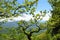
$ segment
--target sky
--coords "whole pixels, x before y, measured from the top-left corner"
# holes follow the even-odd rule
[[[38,3],[37,9],[36,12],[47,10],[48,11],[52,9],[49,3],[48,4],[48,0],[39,0]],[[18,0],[19,3],[21,3],[25,0]]]
[[[39,0],[38,2],[37,11],[43,10],[41,11],[46,10],[48,11],[52,9],[49,3],[48,4],[48,0]]]
[[[23,14],[22,18],[21,16],[16,17],[12,17],[3,19],[0,19],[0,22],[6,20],[10,23],[8,24],[7,22],[7,24],[10,28],[11,24],[12,26],[15,25],[16,27],[16,22],[15,24],[16,21],[25,20],[27,21],[31,19],[32,17],[33,19],[33,17],[29,15]],[[36,12],[37,14],[40,10],[41,11],[47,10],[48,11],[52,9],[49,3],[48,4],[48,0],[39,0],[38,3],[37,9]],[[48,21],[50,17],[48,16],[52,14],[48,13],[47,13],[45,17],[44,17],[42,21],[45,22],[43,21]],[[19,3],[21,3],[25,0],[18,0]],[[5,23],[4,27],[6,25]],[[14,20],[9,20],[12,19]],[[12,23],[13,22],[15,23]]]
[[[46,10],[48,11],[52,9],[49,3],[48,3],[48,0],[40,0],[38,1],[38,6],[37,7],[36,13],[39,13],[40,10],[44,11],[44,10]],[[30,18],[32,18],[30,15],[27,15],[25,14],[23,15],[23,17],[20,17],[20,16],[19,17],[14,17],[14,19],[15,21],[18,21],[22,19],[22,20],[28,20],[29,19],[30,20]],[[49,18],[50,13],[47,13],[46,16],[43,18],[44,21],[47,21]],[[24,0],[18,0],[18,1],[21,4],[23,3]],[[1,19],[4,20],[4,19]],[[10,19],[10,18],[9,19]],[[1,20],[0,21],[1,21]],[[9,21],[10,21],[10,20]]]
[[[25,14],[24,14],[21,16],[13,17],[15,16],[8,18],[0,19],[0,22],[4,21],[4,23],[6,19],[8,21],[6,23],[2,24],[2,26],[7,27],[18,27],[18,26],[17,22],[21,20],[29,21],[32,17],[33,20],[33,17],[29,15]],[[46,15],[41,21],[41,22],[45,22],[49,20],[49,16],[48,15],[50,14],[46,14]],[[11,21],[11,19],[12,19],[12,20]]]
[[[39,0],[38,3],[38,5],[35,13],[39,13],[40,11],[44,11],[45,10],[50,11],[52,9],[50,3],[49,5],[48,0]],[[45,17],[44,16],[43,20],[46,21],[51,17],[48,16],[52,14],[48,13],[47,13]],[[22,4],[24,0],[18,0],[18,3]],[[29,16],[28,15],[28,17],[29,17]]]

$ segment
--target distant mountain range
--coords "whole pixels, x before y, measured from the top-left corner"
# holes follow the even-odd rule
[[[32,19],[34,18],[30,15],[23,14],[22,16],[13,17],[2,19],[0,19],[0,22],[4,21],[5,23],[1,25],[4,27],[17,27],[18,26],[17,22],[21,20],[29,21],[32,17]],[[45,22],[49,19],[49,15],[47,13],[46,15],[41,22]]]

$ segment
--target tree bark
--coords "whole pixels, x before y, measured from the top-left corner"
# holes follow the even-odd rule
[[[33,40],[30,38],[32,37],[28,35],[28,37],[27,35],[28,40]]]

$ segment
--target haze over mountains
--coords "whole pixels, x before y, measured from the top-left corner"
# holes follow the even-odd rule
[[[30,15],[24,14],[21,16],[13,17],[2,19],[0,19],[0,23],[2,21],[8,21],[6,23],[2,24],[2,26],[7,27],[17,27],[18,26],[17,22],[21,20],[29,21],[32,17],[32,19],[34,18]],[[47,13],[45,17],[43,18],[42,22],[48,21],[50,17],[49,18],[49,14],[51,17],[50,13]]]

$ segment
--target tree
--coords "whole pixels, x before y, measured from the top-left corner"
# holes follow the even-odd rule
[[[38,21],[41,21],[42,19],[45,15],[45,13],[41,13],[40,15],[40,13],[35,15],[34,14],[33,12],[33,19],[30,20],[30,21],[26,21],[20,20],[22,21],[18,22],[19,28],[18,26],[18,31],[21,27],[22,28],[22,32],[27,36],[28,40],[32,40],[31,36],[32,36],[33,33],[37,33],[42,30],[47,28],[40,28],[44,26],[40,25],[42,23]],[[42,18],[41,19],[41,17],[42,17]],[[19,33],[20,33],[20,32],[19,31]]]
[[[0,17],[8,17],[12,16],[14,10],[15,10],[17,6],[15,5],[18,5],[17,0],[11,0],[13,1],[9,0],[0,0]]]
[[[13,28],[11,28],[9,32],[6,34],[2,34],[4,38],[5,37],[3,40],[6,38],[7,38],[7,40],[20,40],[17,38],[21,36],[16,37],[18,36],[17,35],[21,34],[19,33],[22,32],[27,36],[28,40],[32,40],[31,36],[32,36],[33,33],[37,33],[41,30],[45,29],[47,28],[40,28],[40,23],[42,22],[40,22],[45,15],[46,13],[46,11],[43,12],[45,13],[40,13],[35,15],[34,12],[36,11],[38,0],[24,0],[24,3],[20,4],[17,3],[17,0],[11,0],[13,1],[9,0],[1,0],[0,3],[0,7],[1,5],[0,10],[0,15],[1,19],[3,17],[9,17],[14,16],[18,14],[22,14],[25,13],[33,16],[33,19],[29,20],[31,21],[26,21],[20,20],[22,21],[18,22],[19,28],[18,26],[17,30]],[[21,28],[23,30],[20,31]],[[33,28],[32,29],[32,27],[33,27]],[[34,28],[35,28],[35,29],[34,30]],[[9,30],[9,29],[8,28],[8,30]],[[9,33],[10,32],[12,33]],[[9,36],[9,34],[10,34],[10,35]],[[8,38],[8,37],[9,37],[10,38]]]
[[[51,32],[52,36],[55,36],[59,34],[60,36],[60,30],[59,32],[60,28],[60,17],[59,19],[60,15],[60,7],[59,3],[60,5],[60,0],[49,0],[49,2],[51,5],[53,10],[51,11],[52,15],[51,19],[50,20],[49,19],[50,23],[51,28],[50,26],[51,30],[49,31],[53,31]],[[58,37],[56,37],[56,40],[60,40],[60,38]]]
[[[24,3],[20,4],[16,1],[18,0],[11,0],[13,1],[9,0],[0,0],[0,17],[8,17],[18,14],[22,13],[26,13],[30,10],[32,10],[32,9],[35,5],[35,3],[36,5],[38,0],[32,0],[34,1],[30,0],[31,1],[27,0],[24,0]]]
[[[2,17],[5,17],[6,18],[6,17],[10,17],[15,15],[19,13],[26,13],[27,14],[33,15],[33,17],[35,17],[34,13],[36,9],[35,9],[37,5],[38,0],[24,0],[24,3],[20,4],[17,3],[17,0],[13,0],[11,1],[11,0],[0,0],[0,16],[2,18]],[[31,38],[30,37],[32,36],[32,33],[34,33],[34,32],[39,32],[39,30],[42,30],[40,29],[40,26],[37,25],[37,19],[39,19],[40,18],[40,15],[38,14],[36,15],[36,19],[34,18],[34,20],[37,27],[38,27],[38,30],[37,31],[32,31],[32,32],[30,32],[29,34],[25,32],[26,29],[31,26],[30,25],[32,25],[33,24],[33,21],[31,20],[31,24],[27,25],[27,23],[24,23],[25,21],[23,22],[23,21],[20,21],[24,23],[24,26],[26,26],[26,28],[25,29],[22,27],[23,30],[25,35],[26,34],[29,40],[31,40]],[[13,31],[13,33],[11,35],[13,35],[11,40],[16,39],[14,38],[15,35],[13,35],[13,33],[16,34],[14,33],[15,31]],[[4,36],[5,34],[4,35],[2,34],[3,36],[6,38],[5,36]],[[10,36],[10,35],[6,35],[6,36]],[[37,15],[39,18],[37,18]],[[21,26],[19,26],[20,28]],[[17,12],[17,11],[19,11]],[[27,27],[27,26],[29,26]],[[22,24],[21,24],[22,25]],[[25,24],[26,24],[26,25]],[[26,26],[27,25],[27,26]]]

